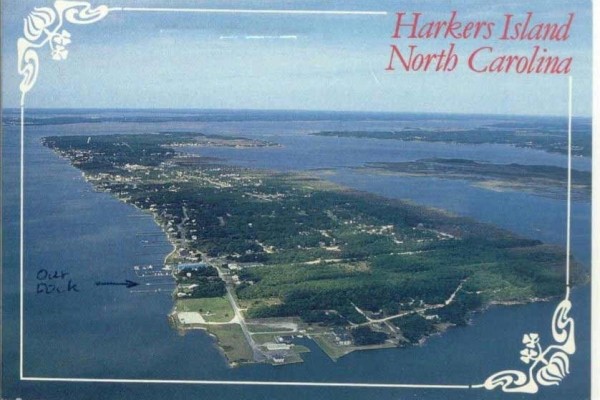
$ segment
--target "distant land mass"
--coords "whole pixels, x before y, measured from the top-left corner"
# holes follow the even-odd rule
[[[467,322],[471,313],[493,304],[510,304],[537,301],[564,294],[564,249],[526,238],[496,227],[434,209],[355,191],[301,173],[281,173],[230,166],[215,159],[185,154],[185,146],[223,146],[250,147],[275,145],[264,141],[188,132],[165,132],[153,134],[126,134],[91,136],[49,136],[42,142],[83,172],[86,180],[96,188],[153,215],[175,248],[166,258],[164,268],[172,273],[177,286],[173,294],[174,307],[169,319],[177,330],[204,329],[216,337],[218,345],[231,364],[263,362],[279,365],[302,361],[302,353],[310,350],[293,342],[295,337],[307,337],[315,341],[333,360],[353,351],[406,346],[423,341],[427,336]],[[580,285],[589,279],[581,266],[573,261],[571,284]]]
[[[543,165],[499,164],[462,159],[430,158],[407,162],[386,162],[368,163],[359,169],[379,173],[393,173],[411,176],[440,178],[447,179],[463,179],[473,182],[478,186],[492,190],[516,190],[542,196],[562,199],[566,198],[567,188],[567,168]],[[591,173],[586,171],[572,170],[572,193],[574,198],[589,201],[591,194]]]
[[[493,123],[474,128],[438,129],[431,129],[408,127],[404,127],[391,131],[324,131],[311,133],[317,136],[342,137],[391,140],[470,144],[503,144],[555,153],[567,154],[567,140],[566,123],[537,121],[538,122],[524,122],[501,122]],[[572,155],[591,157],[591,126],[585,123],[578,123],[573,125],[572,148]]]

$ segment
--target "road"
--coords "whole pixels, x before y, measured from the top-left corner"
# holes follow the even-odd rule
[[[351,303],[354,307],[356,311],[363,315],[368,321],[360,324],[356,324],[355,326],[359,326],[368,325],[374,323],[385,323],[391,320],[399,318],[416,312],[421,313],[428,310],[434,309],[441,308],[450,304],[454,301],[456,295],[462,287],[466,279],[464,279],[458,286],[444,303],[440,304],[429,305],[419,308],[407,311],[380,319],[373,319],[368,317],[365,312],[355,305]]]
[[[252,349],[255,362],[259,362],[264,361],[266,357],[254,340],[250,332],[247,327],[243,314],[241,311],[233,294],[233,290],[231,285],[226,278],[220,267],[216,265],[212,265],[217,269],[219,276],[226,284],[227,299],[228,299],[234,311],[236,323],[239,324],[246,339],[248,343]]]
[[[201,257],[214,267],[216,268],[219,276],[225,283],[227,296],[226,296],[234,312],[234,317],[231,321],[224,323],[218,323],[220,324],[237,323],[241,328],[246,340],[253,351],[254,361],[261,362],[267,358],[256,343],[247,327],[244,316],[239,307],[233,293],[233,289],[231,283],[226,279],[225,275],[219,266],[204,254]],[[189,219],[189,217],[186,206],[182,206],[182,210],[183,216],[182,220],[176,227],[180,234],[180,241],[184,241],[186,236],[185,228],[185,224]]]

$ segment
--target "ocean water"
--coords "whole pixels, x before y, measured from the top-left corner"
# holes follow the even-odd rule
[[[67,124],[43,123],[27,127],[25,159],[25,242],[24,375],[42,377],[278,381],[478,384],[495,371],[526,368],[519,360],[522,334],[539,331],[542,344],[550,344],[550,321],[556,302],[494,308],[474,316],[472,325],[451,330],[419,347],[353,353],[333,363],[313,342],[303,342],[312,349],[302,364],[279,367],[256,365],[230,369],[209,336],[199,331],[181,336],[169,327],[166,317],[173,305],[169,293],[132,293],[121,287],[97,287],[94,281],[134,279],[133,264],[159,264],[171,248],[152,218],[106,194],[94,192],[76,169],[41,145],[40,138],[49,135],[84,135],[185,130],[236,135],[270,140],[283,144],[282,148],[231,149],[227,148],[189,149],[238,165],[282,171],[307,170],[344,185],[390,197],[407,199],[493,223],[518,233],[554,244],[565,243],[565,202],[516,192],[492,192],[470,186],[464,181],[369,175],[351,168],[372,161],[399,161],[430,157],[459,157],[498,162],[515,162],[564,166],[567,160],[561,155],[497,145],[477,146],[316,137],[307,134],[319,130],[385,128],[398,125],[461,126],[488,121],[490,117],[400,116],[357,115],[231,112],[192,113],[192,118],[175,118],[182,113],[155,113],[128,111],[129,121],[106,119],[123,114],[117,111],[35,112],[35,116],[73,115],[75,122]],[[331,399],[493,399],[505,397],[500,391],[337,388],[207,385],[28,382],[18,380],[19,345],[18,204],[19,167],[18,128],[5,125],[3,144],[3,397],[62,399],[66,393],[88,399],[121,398],[158,398]],[[517,395],[512,398],[579,399],[589,398],[590,286],[575,289],[573,298],[578,350],[571,359],[570,374],[558,387],[544,388],[537,396]],[[590,202],[573,203],[573,254],[584,266],[590,263]],[[37,294],[37,273],[41,269],[65,271],[80,291],[55,295]],[[576,158],[573,167],[590,170],[590,159]],[[102,122],[76,123],[82,116],[105,118]],[[156,118],[150,122],[140,118],[146,114]],[[150,243],[142,243],[141,233]]]

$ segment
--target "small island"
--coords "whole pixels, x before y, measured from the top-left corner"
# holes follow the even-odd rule
[[[466,180],[472,182],[479,187],[497,191],[512,190],[520,191],[546,197],[562,199],[566,198],[567,184],[567,168],[543,165],[499,164],[461,159],[431,158],[407,162],[389,162],[369,163],[359,169],[369,172],[398,174],[408,176]],[[571,186],[574,199],[585,200],[589,201],[591,194],[591,173],[586,171],[572,170],[572,182]]]
[[[215,159],[180,152],[187,145],[218,146],[266,146],[274,144],[242,138],[218,137],[186,132],[167,132],[155,134],[131,134],[88,136],[53,136],[44,138],[42,143],[70,161],[96,190],[108,193],[151,214],[173,245],[173,251],[166,257],[163,268],[170,273],[177,284],[173,294],[174,307],[168,321],[182,333],[199,328],[213,335],[231,366],[258,362],[279,365],[300,362],[308,348],[298,343],[298,338],[313,339],[333,361],[353,351],[403,347],[421,343],[429,336],[468,323],[470,314],[494,304],[511,304],[537,301],[564,294],[564,249],[519,236],[493,226],[426,207],[355,191],[300,173],[282,173],[229,166]],[[573,261],[571,276],[572,285],[584,284],[589,279],[581,266]]]

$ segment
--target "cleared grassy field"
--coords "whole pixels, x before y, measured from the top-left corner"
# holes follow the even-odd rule
[[[234,316],[234,312],[228,300],[224,297],[217,297],[213,298],[185,299],[176,300],[176,312],[200,312],[205,321],[210,322],[229,322]]]
[[[230,363],[238,363],[251,362],[253,359],[253,353],[245,338],[241,328],[238,324],[229,324],[225,325],[207,325],[208,331],[216,336],[220,347],[221,347]]]

